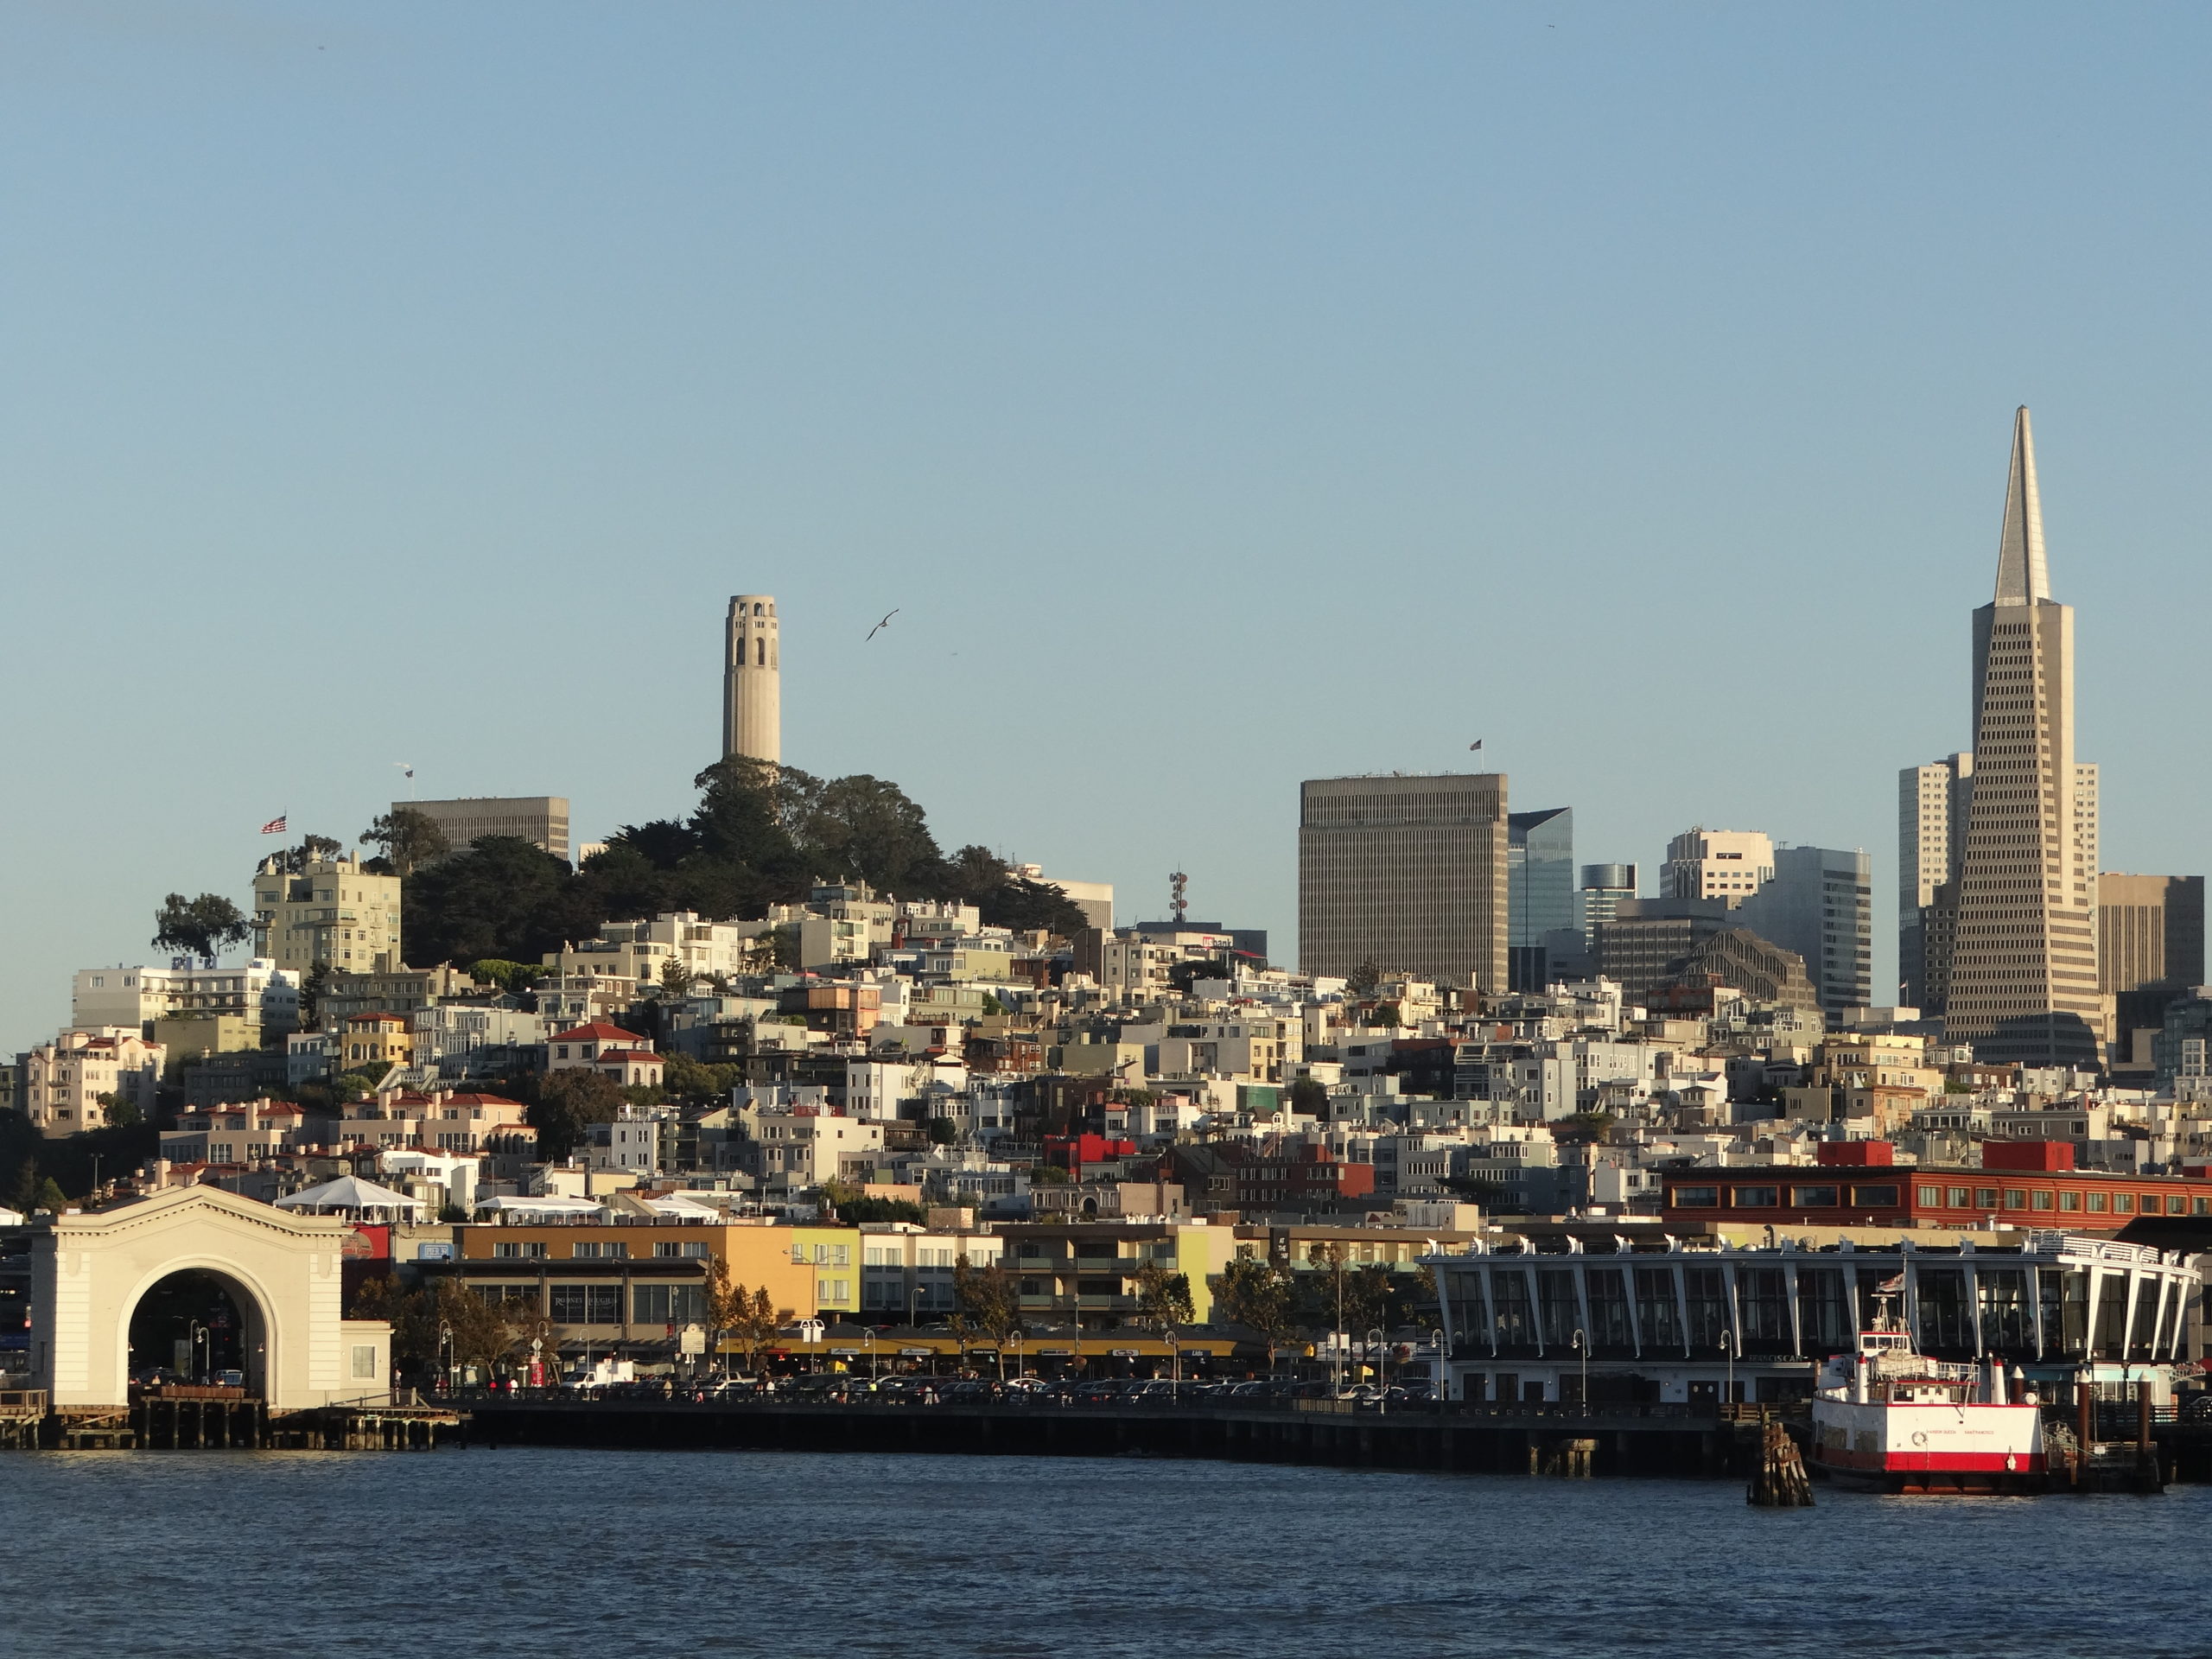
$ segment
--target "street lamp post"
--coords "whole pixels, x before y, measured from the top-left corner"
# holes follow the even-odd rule
[[[189,1325],[189,1336],[194,1378],[195,1382],[204,1383],[212,1363],[212,1341],[209,1327],[194,1319]],[[201,1357],[203,1343],[209,1357],[204,1364]]]
[[[1431,1381],[1433,1401],[1440,1406],[1446,1401],[1448,1385],[1446,1363],[1449,1357],[1447,1332],[1443,1327],[1438,1327],[1432,1332],[1432,1340],[1434,1355]]]
[[[1572,1344],[1580,1357],[1580,1381],[1578,1403],[1585,1415],[1589,1412],[1588,1382],[1588,1343],[1586,1332],[1578,1327],[1573,1332]]]
[[[1170,1350],[1171,1358],[1171,1408],[1179,1400],[1179,1338],[1171,1325],[1164,1333],[1164,1341]]]
[[[870,1373],[872,1387],[879,1379],[875,1333],[872,1327],[864,1331],[863,1339],[870,1363]]]
[[[1724,1386],[1724,1403],[1732,1406],[1735,1402],[1733,1397],[1733,1363],[1739,1350],[1739,1333],[1732,1327],[1724,1327],[1720,1332],[1726,1362],[1726,1381]]]

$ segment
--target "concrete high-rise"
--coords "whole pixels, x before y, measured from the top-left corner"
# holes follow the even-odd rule
[[[1722,898],[1732,906],[1749,897],[1774,875],[1775,850],[1771,838],[1763,833],[1726,830],[1707,831],[1700,826],[1671,839],[1662,874],[1662,897],[1686,899]]]
[[[741,755],[773,764],[780,763],[779,642],[775,600],[769,594],[740,594],[731,599],[727,619],[723,736],[724,758]]]
[[[1994,595],[1974,613],[1974,781],[1960,874],[1945,1020],[1947,1037],[1971,1042],[1985,1060],[2094,1065],[2101,1062],[2105,1035],[2096,935],[2096,778],[2075,762],[2074,613],[2050,596],[2029,412],[2017,411]]]
[[[1506,990],[1509,913],[1507,779],[1503,773],[1372,776],[1310,780],[1300,785],[1299,964],[1306,974],[1346,976],[1365,964],[1494,994]]]
[[[1831,1016],[1871,1003],[1872,930],[1872,858],[1866,851],[1784,846],[1774,854],[1774,874],[1754,894],[1734,906],[1742,927],[1802,957],[1822,1011]]]
[[[1899,775],[1899,991],[1902,1001],[1932,1017],[1942,1014],[1948,983],[1950,938],[1955,928],[1957,880],[1963,855],[1973,780],[1973,754],[1962,751],[1934,763],[1903,769]]]
[[[1586,942],[1594,943],[1594,927],[1613,918],[1620,903],[1638,897],[1638,866],[1615,862],[1582,866],[1580,885],[1574,896],[1573,925],[1584,933]]]
[[[2114,1042],[2125,1053],[2133,1032],[2158,1028],[2164,1007],[2204,979],[2204,878],[2101,873],[2098,883],[2099,963],[2101,990],[2115,1002]]]
[[[391,811],[410,809],[429,817],[446,837],[452,853],[466,852],[477,837],[487,836],[512,836],[530,841],[564,862],[570,858],[570,809],[567,798],[462,798],[448,799],[397,801],[391,803]]]

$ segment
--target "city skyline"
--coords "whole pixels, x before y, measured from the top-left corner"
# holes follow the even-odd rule
[[[5,519],[20,612],[60,617],[102,574],[98,667],[67,629],[27,629],[9,661],[15,768],[93,753],[65,806],[10,823],[10,918],[31,945],[0,968],[7,1041],[41,1039],[67,1015],[55,987],[82,963],[140,958],[162,891],[238,891],[267,818],[350,836],[385,808],[400,754],[428,796],[565,794],[580,841],[681,809],[721,742],[710,660],[733,589],[770,588],[796,626],[783,752],[813,772],[896,779],[954,846],[980,838],[1155,908],[1179,868],[1202,912],[1293,936],[1300,779],[1463,761],[1477,736],[1522,803],[1574,807],[1579,858],[1656,865],[1666,838],[1700,821],[1873,854],[1888,893],[1897,767],[1964,746],[1956,616],[1986,597],[1990,423],[2021,400],[2037,407],[2060,545],[2099,550],[2097,604],[2082,600],[2081,743],[2104,765],[2105,862],[2121,870],[2202,870],[2212,778],[2160,763],[2145,722],[2198,629],[2189,514],[2206,322],[2162,273],[2199,263],[2198,112],[2183,71],[2207,19],[2114,20],[2088,58],[2072,20],[2029,14],[1993,42],[1964,19],[1911,16],[1915,53],[1897,57],[1896,11],[1827,18],[1404,16],[1289,31],[1154,12],[1009,32],[960,16],[891,28],[862,49],[829,18],[706,20],[626,31],[575,17],[532,18],[526,59],[499,10],[317,40],[158,35],[41,13],[12,37],[34,83],[6,118],[53,182],[17,204],[29,257],[0,278],[25,332]],[[1280,710],[1192,769],[1173,813],[1068,814],[1072,792],[1151,775],[1197,718],[1251,696],[1268,670]],[[257,681],[256,753],[226,766],[143,731],[211,673]],[[487,676],[541,677],[493,640],[523,641],[600,691],[555,719],[531,696],[483,697]],[[334,625],[370,638],[404,699],[332,681],[322,644]],[[897,715],[919,700],[962,709],[1012,741],[940,747]],[[2008,117],[2020,86],[2060,76],[2080,121],[2020,135]],[[1646,714],[1695,663],[1723,689],[1702,717],[1653,729]],[[1007,725],[1007,705],[1065,683],[1046,743]],[[105,874],[143,841],[151,803],[162,855],[141,892]],[[1078,695],[1072,664],[1110,664],[1110,696]],[[1884,120],[1834,124],[1876,83]],[[2033,262],[2003,252],[2021,221],[2041,228]],[[1144,124],[1118,118],[1130,86],[1156,88]],[[1838,677],[1812,696],[1810,640]]]

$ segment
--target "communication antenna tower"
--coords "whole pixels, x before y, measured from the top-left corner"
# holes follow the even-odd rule
[[[1171,909],[1173,920],[1179,927],[1184,921],[1187,912],[1186,885],[1188,878],[1185,874],[1179,870],[1171,874]]]

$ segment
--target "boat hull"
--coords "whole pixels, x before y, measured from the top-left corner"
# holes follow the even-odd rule
[[[1903,1494],[2032,1492],[2049,1490],[2050,1479],[2039,1408],[2030,1405],[1959,1403],[1921,1405],[1841,1401],[1823,1397],[1815,1400],[1810,1465],[1839,1483]]]

